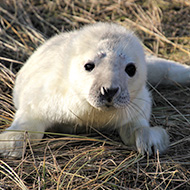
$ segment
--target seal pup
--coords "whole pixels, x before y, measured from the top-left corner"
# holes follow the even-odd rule
[[[41,46],[34,52],[20,71],[17,76],[13,93],[14,103],[17,110],[12,125],[4,132],[0,136],[0,151],[1,155],[11,157],[21,157],[24,135],[24,131],[29,131],[29,136],[30,140],[43,138],[43,132],[49,129],[51,130],[58,123],[62,130],[68,133],[73,133],[84,129],[93,127],[99,130],[118,130],[120,136],[123,142],[127,145],[136,147],[137,151],[142,154],[146,153],[151,154],[157,150],[161,153],[165,151],[169,143],[169,137],[165,129],[158,127],[150,127],[149,122],[151,111],[151,98],[146,86],[147,74],[147,66],[144,53],[143,48],[138,38],[131,32],[119,25],[111,23],[98,23],[86,26],[78,30],[59,34],[50,39]],[[147,62],[149,62],[152,58],[147,58]]]

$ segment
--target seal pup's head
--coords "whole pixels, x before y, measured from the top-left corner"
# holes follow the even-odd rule
[[[119,25],[106,23],[97,23],[97,24],[86,26],[82,29],[78,31],[77,35],[73,39],[71,43],[73,47],[71,65],[72,72],[70,72],[70,83],[75,86],[75,90],[78,95],[80,94],[81,99],[88,102],[94,108],[102,110],[107,109],[111,110],[115,109],[124,108],[128,106],[130,102],[134,100],[145,84],[146,80],[147,70],[142,46],[138,38],[131,32]]]

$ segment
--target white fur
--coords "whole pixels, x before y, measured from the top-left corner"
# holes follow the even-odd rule
[[[87,131],[92,127],[100,130],[117,129],[123,141],[126,145],[135,146],[140,153],[147,153],[152,154],[152,150],[163,152],[167,147],[169,143],[169,138],[165,130],[159,127],[149,127],[149,121],[151,110],[151,98],[146,86],[147,67],[144,54],[143,49],[137,37],[123,27],[115,24],[102,23],[98,23],[93,25],[87,26],[77,31],[67,33],[63,33],[52,38],[39,48],[28,60],[18,74],[13,93],[15,106],[17,109],[13,123],[6,131],[0,135],[0,153],[4,156],[20,157],[22,154],[21,146],[23,145],[24,133],[19,131],[29,131],[30,139],[42,139],[44,133],[37,133],[49,130],[58,124],[62,131],[72,133],[76,132]],[[167,76],[173,80],[177,79],[177,82],[185,82],[172,73],[186,71],[186,67],[178,70],[179,65],[161,59],[146,57],[152,71],[149,75],[154,85],[165,77],[165,71],[168,66],[165,62],[169,63],[169,68],[173,68],[173,64],[176,69],[168,69]],[[134,63],[137,69],[135,74],[132,78],[125,72],[125,68],[129,63]],[[119,89],[110,103],[105,97],[106,89],[114,89]],[[84,67],[87,62],[93,62],[96,67],[90,72],[86,71]],[[18,132],[9,132],[12,130],[18,130]],[[171,82],[164,80],[166,84]]]
[[[152,56],[146,56],[146,61],[148,65],[148,81],[153,85],[161,84],[162,85],[170,85],[174,84],[189,85],[190,83],[190,67],[186,65],[183,65],[179,63],[169,60],[164,60],[166,59],[159,58]]]

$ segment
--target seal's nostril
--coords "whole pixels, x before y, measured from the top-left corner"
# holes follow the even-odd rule
[[[113,98],[119,90],[119,87],[115,88],[108,88],[102,87],[101,92],[101,93],[105,99],[109,102],[111,102]]]

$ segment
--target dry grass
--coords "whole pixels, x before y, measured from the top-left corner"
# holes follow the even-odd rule
[[[182,87],[177,85],[172,88],[152,90],[154,98],[153,113],[151,121],[151,125],[161,125],[168,130],[171,138],[171,147],[164,155],[151,158],[146,158],[130,150],[122,144],[116,134],[103,135],[95,133],[90,135],[76,136],[56,134],[58,135],[47,134],[41,143],[32,145],[27,140],[28,146],[26,154],[19,160],[2,159],[0,165],[0,189],[113,189],[190,189],[190,91],[188,87]],[[135,30],[142,40],[145,45],[146,50],[159,56],[175,60],[184,63],[190,63],[190,2],[186,0],[148,0],[140,1],[130,0],[126,1],[112,0],[97,1],[89,0],[67,0],[63,1],[59,0],[54,1],[46,0],[36,1],[38,0],[2,0],[0,8],[0,20],[1,24],[0,35],[0,128],[3,129],[9,126],[12,121],[15,110],[13,106],[11,94],[16,73],[25,61],[38,46],[51,36],[62,31],[78,28],[84,24],[93,23],[97,21],[113,21]]]

